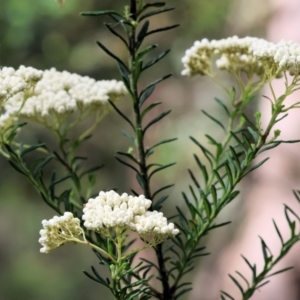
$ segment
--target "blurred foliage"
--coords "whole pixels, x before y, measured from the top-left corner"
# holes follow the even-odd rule
[[[73,247],[71,252],[67,246],[49,255],[40,254],[38,240],[41,220],[53,216],[53,212],[47,208],[33,189],[22,177],[9,167],[7,162],[1,159],[0,164],[2,171],[0,175],[0,259],[1,263],[0,278],[0,298],[4,300],[25,299],[61,300],[66,299],[86,299],[109,298],[99,286],[86,278],[80,271],[96,263],[95,258],[90,251],[82,247]],[[90,76],[96,79],[109,79],[118,77],[114,61],[106,56],[96,45],[94,41],[99,40],[120,55],[125,55],[124,50],[107,31],[102,24],[104,20],[99,18],[85,18],[78,15],[82,10],[98,10],[108,8],[121,9],[129,1],[91,0],[68,0],[61,10],[54,0],[1,0],[0,23],[0,65],[16,67],[20,65],[32,66],[40,69],[55,68]],[[183,155],[192,151],[193,147],[187,151],[187,137],[190,133],[197,137],[202,134],[199,124],[200,109],[199,111],[200,95],[196,94],[202,87],[205,92],[201,94],[202,101],[210,101],[219,91],[214,89],[214,95],[207,94],[207,82],[203,82],[195,88],[194,84],[184,79],[179,79],[182,66],[180,60],[185,50],[197,39],[222,37],[231,0],[214,0],[206,1],[184,0],[178,1],[170,0],[169,4],[177,7],[176,11],[168,14],[168,19],[153,18],[151,26],[156,27],[165,24],[181,23],[181,27],[167,34],[161,34],[156,42],[164,50],[172,46],[172,53],[153,71],[149,72],[145,82],[149,81],[163,70],[169,70],[175,74],[172,79],[158,87],[153,97],[157,101],[164,100],[164,107],[170,107],[174,110],[171,116],[158,128],[154,128],[151,139],[177,136],[182,138],[172,146],[166,147],[157,157],[162,163],[180,159],[181,163],[174,170],[155,180],[179,183],[168,206],[174,208],[174,201],[181,201],[179,192],[185,183],[182,174],[186,174],[186,165],[191,158]],[[89,152],[90,159],[107,165],[98,175],[99,188],[117,188],[121,191],[130,191],[130,187],[135,187],[136,183],[131,173],[115,161],[114,155],[117,150],[126,150],[127,141],[119,134],[124,125],[115,113],[111,113],[99,127],[95,136],[82,152]],[[47,133],[42,131],[40,127],[31,125],[28,129],[28,137],[34,141],[48,139]],[[125,102],[120,104],[120,108],[126,111],[127,107]]]

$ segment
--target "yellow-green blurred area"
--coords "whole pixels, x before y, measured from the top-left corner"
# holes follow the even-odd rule
[[[208,129],[214,131],[214,125],[201,114],[201,107],[217,115],[219,110],[213,100],[214,96],[223,96],[220,90],[204,78],[190,79],[182,78],[180,72],[182,68],[181,59],[185,50],[191,46],[196,39],[209,38],[219,38],[239,32],[239,24],[233,24],[228,16],[232,9],[233,1],[229,0],[172,0],[167,0],[168,6],[176,6],[176,11],[151,18],[151,28],[178,23],[182,26],[174,30],[152,36],[147,43],[158,43],[159,47],[157,53],[172,47],[172,52],[159,64],[146,72],[141,81],[141,86],[168,73],[175,74],[172,78],[158,86],[150,101],[163,101],[163,109],[173,109],[172,114],[150,131],[146,142],[150,144],[161,139],[177,137],[180,139],[171,145],[160,148],[154,157],[161,164],[179,161],[176,166],[155,176],[153,183],[153,191],[164,184],[178,183],[171,191],[170,197],[165,209],[167,216],[174,214],[176,205],[184,208],[181,193],[190,182],[186,168],[195,169],[192,153],[197,151],[187,136],[192,135],[201,140]],[[83,246],[67,245],[47,255],[38,253],[40,246],[38,242],[42,219],[50,219],[54,214],[24,177],[11,168],[5,160],[1,158],[0,192],[0,300],[21,300],[112,299],[111,295],[99,285],[86,277],[81,270],[89,271],[92,264],[97,267],[98,261],[90,249]],[[62,9],[54,0],[1,0],[0,21],[0,65],[16,67],[20,65],[30,66],[40,69],[54,68],[89,76],[98,79],[120,79],[115,62],[104,53],[95,43],[98,39],[117,55],[126,60],[126,53],[121,43],[103,26],[103,22],[113,22],[107,18],[79,16],[80,11],[110,9],[122,10],[129,1],[93,0],[67,0]],[[117,188],[121,192],[130,192],[131,187],[138,188],[133,173],[117,162],[114,157],[117,150],[127,152],[128,142],[121,133],[121,129],[126,127],[123,120],[113,111],[105,119],[97,128],[92,139],[80,150],[81,154],[89,156],[88,166],[105,163],[105,167],[97,174],[97,189],[108,189]],[[32,144],[40,140],[53,142],[47,131],[38,126],[30,125],[26,131],[26,137]],[[125,100],[117,104],[126,114],[131,115],[129,99]],[[222,228],[217,235],[226,232]],[[100,266],[98,271],[105,276]]]

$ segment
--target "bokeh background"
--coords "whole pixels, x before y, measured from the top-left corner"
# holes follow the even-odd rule
[[[273,22],[285,5],[290,5],[294,1],[226,0],[197,1],[193,0],[169,0],[167,4],[176,6],[176,11],[151,19],[153,28],[174,23],[182,24],[178,29],[154,36],[149,42],[159,43],[159,50],[163,51],[171,47],[172,51],[163,61],[144,76],[140,86],[170,72],[175,76],[157,87],[151,101],[164,101],[163,108],[172,108],[172,114],[152,130],[148,139],[149,144],[163,138],[178,137],[179,141],[161,149],[154,157],[162,163],[178,162],[172,170],[163,172],[155,178],[154,186],[176,182],[165,209],[168,215],[173,215],[175,204],[184,208],[180,193],[190,183],[187,168],[196,170],[191,154],[197,150],[187,136],[192,135],[202,141],[207,130],[214,131],[212,124],[199,111],[203,108],[218,115],[219,111],[213,100],[214,96],[223,97],[222,92],[205,78],[187,79],[181,77],[181,58],[194,41],[201,38],[216,39],[236,34],[262,37],[268,35]],[[110,295],[97,284],[88,279],[81,271],[90,269],[90,265],[97,265],[97,258],[85,247],[67,245],[47,255],[40,254],[38,241],[41,220],[51,218],[53,213],[25,179],[0,157],[0,300],[19,300],[112,299]],[[82,10],[121,9],[129,1],[91,0],[67,0],[63,8],[59,8],[55,0],[1,0],[0,21],[0,65],[16,67],[23,65],[44,69],[55,67],[59,71],[66,70],[99,79],[119,79],[114,61],[106,56],[94,42],[98,39],[121,57],[126,58],[126,54],[120,44],[103,26],[104,18],[89,18],[78,15]],[[232,220],[235,224],[215,231],[205,242],[212,253],[210,257],[200,260],[193,274],[195,291],[184,299],[219,299],[218,292],[222,286],[230,293],[234,288],[224,277],[230,271],[231,256],[240,254],[238,245],[242,234],[238,229],[248,227],[242,223],[251,210],[248,194],[256,190],[256,175],[243,183],[241,197],[222,213],[221,220]],[[99,126],[91,139],[81,150],[82,154],[89,153],[89,165],[105,163],[105,167],[98,174],[97,189],[108,189],[118,187],[119,191],[129,192],[136,184],[132,173],[117,162],[114,157],[117,150],[127,151],[128,143],[121,133],[126,124],[112,111]],[[48,133],[39,126],[30,125],[26,132],[26,138],[33,142],[38,140],[51,141]],[[292,271],[288,280],[295,290],[294,295],[284,294],[284,298],[275,298],[266,292],[260,299],[300,299],[295,288],[299,283],[298,271]],[[287,183],[287,193],[297,186],[297,173],[287,175],[282,167],[281,176],[295,179]],[[247,232],[256,242],[245,246],[251,254],[259,245],[258,232]],[[119,107],[130,115],[129,99],[119,102]],[[264,227],[264,222],[270,223],[273,214],[264,215],[258,229]],[[250,226],[260,214],[259,206],[252,212]],[[281,205],[269,196],[273,202],[267,205]],[[279,38],[286,38],[284,29]],[[295,154],[300,148],[294,145]],[[231,85],[230,78],[223,78]],[[238,256],[238,264],[243,264]],[[254,102],[252,110],[257,109]]]

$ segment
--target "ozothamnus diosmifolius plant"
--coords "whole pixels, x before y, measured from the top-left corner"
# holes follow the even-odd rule
[[[146,123],[145,116],[162,102],[147,102],[157,85],[168,79],[171,75],[165,75],[141,88],[140,77],[148,68],[156,66],[170,51],[165,51],[153,59],[148,57],[157,45],[144,46],[148,36],[174,29],[179,25],[174,25],[153,29],[149,27],[151,17],[155,15],[162,17],[174,8],[166,7],[166,3],[141,0],[129,0],[122,13],[113,10],[84,12],[82,16],[97,17],[108,16],[112,22],[104,24],[112,35],[122,43],[129,57],[125,62],[99,41],[98,45],[117,65],[121,80],[96,80],[67,72],[60,72],[55,69],[42,71],[22,66],[17,70],[3,66],[0,71],[0,101],[2,113],[0,117],[0,152],[18,172],[22,173],[39,193],[42,199],[60,215],[42,222],[43,228],[40,232],[41,253],[47,253],[67,243],[83,244],[92,248],[101,265],[109,270],[110,278],[101,276],[101,270],[92,267],[90,272],[83,272],[91,279],[108,288],[115,299],[173,299],[184,298],[191,289],[191,282],[186,282],[185,275],[193,269],[196,260],[209,254],[201,242],[204,235],[213,234],[213,229],[227,225],[230,221],[220,224],[215,222],[218,215],[239,193],[236,186],[245,176],[265,163],[268,159],[257,160],[262,152],[268,151],[284,143],[298,142],[280,140],[280,131],[273,128],[286,116],[289,110],[300,107],[298,102],[286,107],[285,99],[300,87],[300,45],[290,42],[270,43],[262,39],[248,37],[244,38],[233,37],[216,41],[201,40],[196,42],[186,53],[182,60],[184,67],[183,76],[208,76],[227,93],[226,100],[215,99],[227,118],[226,124],[219,121],[219,116],[203,111],[205,115],[224,131],[223,140],[216,140],[208,133],[206,137],[215,150],[211,151],[191,136],[191,141],[197,145],[203,161],[195,154],[195,163],[199,168],[201,178],[190,171],[191,184],[181,196],[186,205],[184,211],[178,208],[178,213],[170,223],[160,210],[168,198],[166,194],[172,183],[154,190],[151,179],[153,175],[172,166],[150,161],[151,155],[166,143],[173,142],[175,138],[160,141],[150,146],[145,144],[145,139],[152,126],[168,115],[170,111],[162,112]],[[89,139],[103,118],[114,109],[131,128],[130,132],[122,131],[132,144],[130,151],[122,149],[118,151],[117,160],[134,171],[141,191],[132,191],[132,195],[115,190],[95,192],[96,172],[103,166],[96,166],[87,170],[81,170],[85,157],[78,156],[78,148]],[[276,265],[300,238],[299,225],[300,217],[285,204],[284,211],[291,232],[289,240],[283,239],[275,221],[274,226],[281,243],[280,253],[275,257],[262,238],[261,243],[264,265],[261,270],[244,258],[252,273],[252,278],[248,279],[238,271],[235,276],[229,275],[241,293],[240,299],[250,299],[257,289],[269,282],[269,277],[289,269],[273,270]],[[22,141],[22,131],[27,122],[35,122],[45,127],[55,138],[58,147],[41,143],[30,145]],[[258,110],[252,118],[246,116],[245,111],[262,87],[269,88],[272,96],[269,100],[271,115],[268,123],[264,128],[261,124],[261,114]],[[134,263],[135,254],[152,247],[156,255],[155,262],[140,257],[140,263]],[[285,92],[281,95],[274,94],[273,83],[279,77],[285,77]],[[225,85],[219,72],[228,72],[236,82],[237,90]],[[77,136],[73,137],[72,130],[87,119],[94,121]],[[126,101],[133,113],[128,116],[118,108],[118,101]],[[44,166],[53,168],[51,181],[47,182],[43,173]],[[132,231],[141,241],[136,249],[133,240],[128,239]],[[220,291],[220,299],[234,299],[228,291]],[[29,153],[36,153],[38,159],[29,163],[26,158]],[[63,182],[70,187],[62,192],[57,186]],[[156,275],[160,286],[149,280]],[[296,198],[300,202],[300,192],[294,191]],[[57,1],[62,5],[65,1]]]

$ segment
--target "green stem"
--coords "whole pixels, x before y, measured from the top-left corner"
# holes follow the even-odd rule
[[[229,195],[234,191],[236,186],[240,181],[243,177],[248,168],[256,157],[258,156],[261,149],[265,144],[268,137],[273,127],[278,116],[282,111],[282,104],[286,97],[286,93],[276,100],[275,104],[273,105],[271,118],[264,133],[260,136],[255,146],[251,159],[244,166],[240,171],[239,175],[235,179],[232,185],[221,198],[219,203],[202,227],[195,238],[193,246],[189,249],[189,253],[185,253],[185,260],[182,264],[183,266],[177,275],[177,277],[172,287],[172,290],[176,290],[176,288],[180,281],[184,273],[186,267],[186,263],[189,262],[202,236],[206,234],[210,227],[210,226],[215,219],[223,208]],[[206,183],[205,190],[207,195],[211,189],[211,185],[213,184],[213,180],[215,176],[211,174],[207,184]],[[229,142],[229,138],[227,136],[223,143],[224,145]],[[220,163],[220,159],[216,164]]]
[[[141,108],[140,110],[137,82],[135,78],[136,72],[136,47],[137,43],[136,38],[136,28],[137,27],[133,26],[129,38],[130,60],[130,68],[131,72],[130,77],[130,85],[132,98],[133,102],[133,106],[135,118],[137,151],[138,151],[139,163],[139,168],[140,174],[142,178],[144,194],[147,199],[152,199],[152,196],[150,186],[150,181],[148,175],[145,149],[144,142],[144,134],[142,125]],[[162,251],[162,245],[160,244],[155,247],[156,256],[157,255],[159,270],[163,288],[161,299],[169,300],[167,299],[173,299],[173,298],[170,292],[170,288],[168,280],[168,277]],[[138,13],[137,9],[136,0],[131,0],[130,11],[132,20],[136,21]]]

